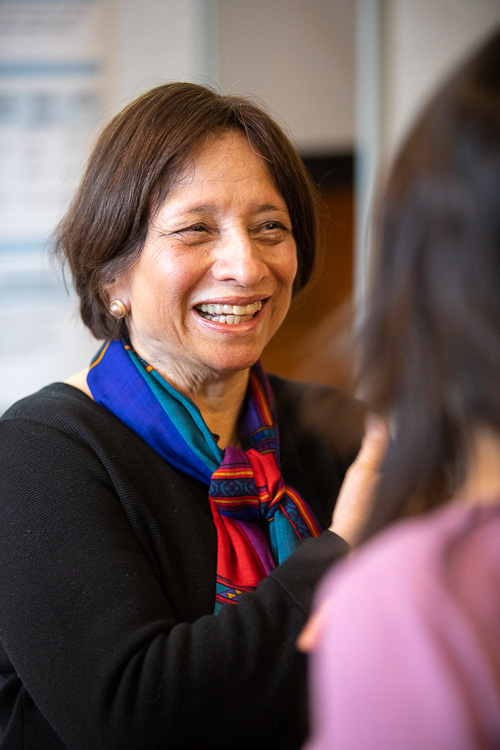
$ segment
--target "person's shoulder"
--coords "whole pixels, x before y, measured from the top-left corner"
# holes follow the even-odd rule
[[[430,598],[431,592],[458,585],[472,562],[482,569],[493,553],[500,562],[497,543],[491,545],[491,538],[497,539],[500,532],[500,506],[481,507],[453,501],[423,516],[395,523],[366,543],[339,569],[331,572],[330,577],[324,581],[324,593],[334,588],[354,590],[358,587],[368,590],[375,588],[381,596],[385,590],[392,596],[417,597],[424,591]],[[500,567],[497,566],[497,577],[500,578]]]
[[[363,402],[333,386],[292,380],[271,374],[268,377],[277,402],[280,430],[300,435],[307,441],[319,440],[326,450],[333,455],[342,456],[350,460],[357,454],[364,431],[364,425],[367,409]]]
[[[80,390],[62,382],[56,382],[45,386],[36,392],[22,398],[10,406],[1,416],[2,420],[22,419],[38,421],[53,417],[54,411],[67,415],[80,412],[92,411],[95,406],[92,400]]]
[[[89,441],[94,436],[103,436],[116,430],[116,417],[95,402],[79,389],[61,381],[46,386],[36,392],[21,399],[8,408],[0,418],[0,424],[3,435],[12,435],[20,437],[23,433],[32,429],[53,430]]]
[[[387,564],[395,557],[401,557],[400,571],[406,567],[441,567],[451,561],[471,545],[476,546],[479,539],[488,534],[492,525],[496,527],[500,524],[500,504],[485,505],[468,503],[458,500],[453,500],[423,515],[396,523],[378,535],[360,551],[360,555],[379,559],[382,564]]]

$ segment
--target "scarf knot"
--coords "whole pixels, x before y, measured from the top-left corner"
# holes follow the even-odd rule
[[[195,403],[179,392],[135,352],[127,340],[108,342],[99,350],[90,367],[87,381],[94,400],[109,409],[172,466],[206,484],[213,520],[217,533],[217,559],[215,613],[226,603],[236,603],[243,592],[252,591],[269,572],[289,556],[303,539],[321,534],[321,529],[312,512],[298,492],[284,482],[280,469],[279,450],[279,435],[275,402],[268,380],[259,362],[250,371],[247,395],[238,430],[242,448],[228,447],[222,452]]]
[[[216,505],[221,515],[243,521],[271,521],[285,491],[285,484],[272,453],[260,453],[254,449],[243,451],[228,446],[221,466],[212,474],[209,495]]]

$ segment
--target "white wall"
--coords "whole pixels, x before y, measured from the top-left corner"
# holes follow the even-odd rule
[[[500,24],[500,0],[385,0],[382,4],[382,132],[381,155],[384,160],[390,157],[418,109],[451,68],[495,26]]]
[[[46,249],[51,243],[49,238],[77,183],[90,131],[101,109],[106,59],[105,15],[102,0],[72,0],[12,0],[0,3],[0,265],[0,412],[15,399],[55,379],[63,379],[87,363],[95,346],[77,319],[75,300],[69,297],[49,261]]]
[[[111,106],[116,110],[147,89],[170,80],[196,81],[200,83],[212,81],[217,75],[218,0],[107,0],[110,4],[111,83]]]
[[[374,188],[378,178],[388,168],[400,141],[418,111],[445,75],[486,35],[500,25],[500,0],[357,0],[358,14],[357,18],[358,38],[363,42],[357,46],[357,131],[359,138],[358,165],[356,241],[356,289],[358,297],[362,298],[366,286],[369,263],[369,220]]]
[[[310,155],[324,151],[352,149],[355,136],[354,106],[355,68],[355,19],[356,3],[352,0],[225,0],[219,0],[220,16],[220,83],[224,91],[255,95],[269,108],[288,129],[303,153]]]

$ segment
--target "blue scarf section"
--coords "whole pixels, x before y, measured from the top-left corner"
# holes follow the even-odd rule
[[[206,425],[197,406],[174,388],[155,370],[142,361],[126,342],[112,341],[105,344],[99,351],[91,364],[87,380],[90,389],[96,401],[110,409],[118,418],[135,432],[171,465],[208,485],[214,472],[222,461],[225,452],[219,448],[215,437]]]

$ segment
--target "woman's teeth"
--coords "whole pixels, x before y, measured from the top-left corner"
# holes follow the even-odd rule
[[[250,320],[262,307],[262,302],[260,301],[246,305],[210,304],[203,303],[196,308],[201,316],[208,320],[219,323],[235,325]]]

